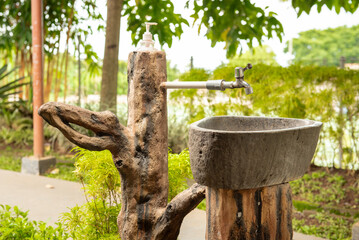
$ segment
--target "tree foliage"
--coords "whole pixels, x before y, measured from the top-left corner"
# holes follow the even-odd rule
[[[206,36],[211,42],[213,47],[219,42],[224,42],[227,53],[227,57],[233,57],[238,51],[242,53],[243,45],[244,41],[251,49],[256,40],[260,45],[264,38],[272,38],[276,36],[282,39],[283,29],[282,25],[276,17],[276,13],[268,11],[256,6],[251,0],[233,0],[225,1],[217,0],[213,1],[209,0],[187,0],[186,7],[194,10],[192,14],[193,24],[199,22],[198,33],[203,26],[207,28]],[[182,24],[188,25],[188,21],[179,14],[175,13],[172,1],[147,1],[137,0],[135,3],[128,1],[124,15],[128,15],[129,19],[128,24],[128,30],[132,32],[132,39],[135,44],[139,42],[141,37],[145,30],[143,24],[144,20],[158,22],[159,26],[153,29],[153,33],[158,36],[161,45],[167,44],[171,46],[173,36],[180,37],[183,31]],[[296,9],[299,17],[304,12],[309,13],[314,6],[319,13],[324,6],[339,13],[341,9],[348,12],[354,13],[357,9],[359,5],[359,0],[325,0],[321,1],[317,0],[308,1],[302,0],[291,0],[292,6]]]
[[[294,39],[293,40],[293,53],[295,57],[294,60],[295,63],[300,63],[304,65],[320,65],[339,66],[341,56],[343,56],[349,61],[354,60],[359,61],[359,25],[356,26],[350,27],[343,26],[335,28],[330,28],[323,30],[315,30],[315,29],[299,33],[299,37]],[[288,46],[285,50],[288,51]]]
[[[102,20],[102,16],[98,13],[96,5],[94,0],[83,0],[79,1],[73,0],[63,0],[59,1],[51,0],[43,0],[43,26],[45,71],[44,76],[45,80],[45,100],[51,90],[55,89],[55,96],[61,89],[61,82],[64,77],[65,81],[64,91],[66,92],[66,85],[68,58],[68,48],[70,43],[76,44],[77,36],[81,35],[81,45],[84,51],[88,65],[88,71],[93,72],[97,71],[99,67],[97,54],[93,51],[92,47],[87,41],[88,36],[92,33],[92,29],[88,22],[90,20]],[[2,53],[6,62],[20,67],[19,75],[21,77],[31,74],[32,60],[32,56],[31,15],[31,0],[2,0],[0,6],[0,53]],[[65,54],[60,54],[60,40],[66,35],[66,45]],[[84,11],[76,11],[77,6],[81,7]],[[30,91],[26,90],[28,99]],[[103,26],[100,24],[99,29]],[[54,77],[55,81],[51,81]]]
[[[303,12],[309,14],[312,8],[316,7],[317,11],[320,13],[323,7],[324,6],[328,7],[330,10],[334,9],[338,14],[342,8],[344,11],[353,13],[357,10],[359,5],[359,1],[357,0],[309,0],[311,1],[305,0],[292,0],[292,5],[297,11],[299,17]]]
[[[226,42],[227,57],[231,57],[236,53],[238,48],[242,49],[240,40],[245,40],[250,49],[253,47],[253,41],[256,40],[259,44],[264,37],[271,38],[273,37],[273,32],[281,39],[283,31],[282,25],[275,17],[276,13],[272,12],[267,13],[261,8],[255,6],[255,4],[248,0],[237,1],[235,0],[225,1],[215,0],[217,1],[203,0],[201,4],[194,0],[193,2],[194,8],[193,7],[194,12],[191,16],[195,23],[198,19],[200,21],[199,28],[199,32],[203,24],[207,29],[206,37],[212,41],[212,47],[216,45],[217,42]],[[187,7],[190,1],[187,1]]]
[[[165,43],[171,48],[173,36],[180,37],[183,32],[182,25],[189,25],[188,21],[181,16],[181,14],[174,12],[174,4],[169,0],[164,0],[160,1],[154,0],[149,0],[145,1],[141,0],[137,0],[134,5],[132,1],[126,1],[124,15],[128,15],[127,30],[131,31],[131,35],[133,43],[137,45],[145,31],[144,23],[145,21],[154,22],[158,23],[158,25],[150,31],[154,34],[158,36],[159,42],[162,47]]]

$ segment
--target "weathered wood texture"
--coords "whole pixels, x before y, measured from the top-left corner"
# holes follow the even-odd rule
[[[291,190],[288,182],[283,184],[256,189],[242,190],[229,190],[223,189],[207,188],[206,198],[207,206],[207,221],[206,240],[250,240],[254,239],[263,240],[287,240],[292,239],[292,209]]]
[[[144,240],[177,239],[183,218],[205,198],[205,188],[199,184],[195,184],[174,198],[171,202],[167,204],[168,193],[167,130],[166,90],[160,87],[161,82],[166,81],[166,60],[165,53],[160,51],[152,52],[133,52],[129,55],[128,66],[128,127],[121,125],[115,115],[108,111],[97,113],[77,107],[59,103],[47,103],[40,108],[39,113],[48,123],[56,127],[71,141],[81,147],[97,151],[107,149],[111,151],[115,165],[121,176],[122,200],[122,208],[118,218],[119,232],[123,240]],[[88,137],[77,132],[71,127],[71,123],[87,128],[96,133],[96,137]]]

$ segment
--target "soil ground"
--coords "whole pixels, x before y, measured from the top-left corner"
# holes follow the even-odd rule
[[[312,165],[307,173],[301,179],[291,182],[292,189],[293,193],[294,217],[293,223],[296,230],[303,233],[312,234],[330,239],[350,239],[352,225],[359,220],[359,171],[320,167]]]

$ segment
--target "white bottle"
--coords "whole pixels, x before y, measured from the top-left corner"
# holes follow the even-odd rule
[[[151,22],[145,22],[146,26],[146,31],[143,35],[143,40],[140,41],[140,47],[136,50],[141,51],[156,51],[158,50],[154,48],[154,43],[155,43],[152,39],[152,35],[149,31],[151,25],[157,25],[157,23]]]

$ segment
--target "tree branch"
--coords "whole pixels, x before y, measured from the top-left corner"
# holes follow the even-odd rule
[[[167,206],[159,220],[155,229],[158,231],[156,239],[176,239],[179,233],[180,227],[185,216],[195,208],[205,197],[206,187],[199,184],[195,182],[190,188],[185,190],[176,196]]]
[[[49,124],[59,129],[65,136],[65,137],[78,146],[91,150],[100,151],[105,149],[110,150],[112,154],[116,154],[123,148],[129,148],[130,143],[129,139],[133,136],[127,128],[120,124],[116,116],[109,111],[101,112],[100,113],[87,110],[82,108],[61,103],[50,102],[41,106],[38,112]],[[73,129],[70,123],[76,124],[92,131],[97,135],[94,137],[90,137],[80,133]]]

